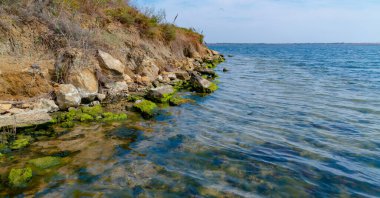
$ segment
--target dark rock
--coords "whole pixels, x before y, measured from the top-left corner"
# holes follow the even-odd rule
[[[229,70],[230,69],[224,68],[223,67],[223,72],[228,72]]]

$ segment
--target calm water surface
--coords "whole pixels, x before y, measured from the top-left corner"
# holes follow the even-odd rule
[[[368,197],[380,197],[380,45],[306,45],[281,45],[217,44],[210,47],[232,57],[218,67],[220,89],[214,94],[204,97],[188,94],[197,102],[179,107],[166,109],[153,121],[136,120],[112,126],[85,126],[66,135],[58,140],[36,142],[33,153],[40,155],[45,154],[43,149],[52,148],[62,150],[75,148],[77,153],[69,164],[58,169],[56,173],[40,182],[36,196],[43,197],[97,196],[102,197]],[[226,73],[220,72],[223,67],[229,68],[230,72]]]

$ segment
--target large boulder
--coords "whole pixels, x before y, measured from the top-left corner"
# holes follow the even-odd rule
[[[124,65],[120,60],[116,59],[109,54],[103,51],[99,50],[98,51],[98,56],[99,64],[103,69],[112,71],[114,73],[118,75],[123,75],[124,73],[125,66]]]
[[[169,85],[164,85],[166,86],[162,86],[155,88],[150,89],[150,90],[148,93],[147,97],[151,100],[155,102],[158,102],[163,103],[168,102],[173,95],[175,91],[174,91],[173,87]]]
[[[19,127],[24,127],[33,125],[37,125],[46,123],[51,121],[52,119],[48,113],[40,110],[34,110],[32,111],[26,111],[20,112],[17,114],[11,115],[7,114],[7,115],[0,116],[0,127],[10,126]]]
[[[51,113],[59,111],[59,107],[57,106],[53,100],[46,99],[42,99],[34,105],[34,109],[36,109],[40,110],[44,112]]]
[[[78,91],[74,85],[70,84],[61,84],[56,90],[55,92],[57,97],[57,102],[60,109],[65,110],[69,108],[70,107],[77,107],[80,105],[81,101],[81,97]]]
[[[218,88],[216,84],[208,80],[201,77],[198,73],[194,72],[193,71],[191,78],[192,90],[195,91],[199,93],[211,93],[217,90]]]
[[[84,98],[95,95],[98,93],[98,88],[99,86],[97,78],[94,72],[89,69],[83,69],[72,73],[72,74],[69,78],[69,83],[75,86],[79,92],[82,98]]]

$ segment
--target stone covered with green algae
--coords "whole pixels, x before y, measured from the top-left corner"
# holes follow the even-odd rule
[[[16,150],[21,149],[27,146],[31,143],[32,139],[32,137],[31,136],[19,135],[18,135],[16,140],[12,142],[10,147],[12,150]]]
[[[49,168],[60,165],[62,163],[62,159],[60,157],[56,157],[48,156],[46,157],[45,157],[29,160],[29,163],[33,165],[38,168],[43,169]]]
[[[172,96],[174,97],[170,98],[169,103],[171,106],[177,106],[187,103],[191,102],[193,100],[183,98],[176,96]]]
[[[60,126],[64,128],[71,128],[75,126],[75,122],[87,122],[102,121],[107,122],[114,121],[118,121],[127,119],[127,115],[124,113],[120,113],[118,114],[110,112],[105,112],[103,108],[99,105],[97,105],[93,107],[82,107],[78,109],[72,109],[67,112],[63,113],[60,114],[56,116],[57,123],[60,123]]]
[[[143,101],[138,101],[133,105],[134,110],[142,114],[142,116],[147,117],[152,117],[154,114],[157,108],[157,105],[155,103],[148,100],[141,100]]]
[[[10,172],[8,177],[10,186],[18,188],[23,188],[27,186],[27,184],[31,179],[33,175],[32,170],[30,167],[25,167],[27,168],[22,168],[20,169],[16,168],[12,168]]]

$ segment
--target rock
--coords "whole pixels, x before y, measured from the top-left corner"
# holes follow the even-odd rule
[[[202,74],[207,75],[212,77],[216,77],[217,75],[215,71],[209,68],[200,68],[195,71],[197,71]]]
[[[197,92],[200,93],[211,93],[217,90],[218,88],[216,84],[211,82],[208,80],[203,78],[195,72],[193,72],[191,77],[192,89]]]
[[[90,106],[93,106],[91,107],[95,106],[100,105],[100,102],[98,101],[94,101],[90,103]]]
[[[48,156],[46,157],[38,158],[30,160],[27,162],[29,163],[36,167],[41,169],[45,169],[60,165],[62,163],[62,159],[60,157],[56,157]]]
[[[10,172],[8,177],[9,183],[12,187],[20,188],[24,188],[27,187],[27,183],[31,180],[33,174],[32,173],[32,169],[28,167],[26,168],[18,169],[16,168],[12,168]]]
[[[176,74],[174,73],[170,73],[167,75],[170,80],[176,80],[177,78]]]
[[[0,75],[2,75],[2,71],[0,69]]]
[[[69,80],[68,82],[76,87],[78,91],[82,98],[83,98],[96,95],[98,92],[98,88],[99,86],[97,78],[94,72],[89,69],[82,69],[84,70],[80,70],[71,73],[73,74],[69,76]]]
[[[34,106],[32,104],[28,103],[23,103],[21,106],[22,109],[30,109]]]
[[[59,111],[59,107],[57,106],[53,100],[45,99],[41,99],[39,102],[34,105],[34,109],[38,109],[48,113],[51,113]]]
[[[0,114],[6,113],[6,112],[12,108],[12,104],[0,104]]]
[[[190,80],[191,77],[190,76],[188,72],[184,71],[177,71],[179,72],[175,72],[177,78],[181,80],[186,80],[184,81]]]
[[[132,108],[136,111],[140,113],[141,113],[142,116],[147,118],[152,117],[157,109],[157,105],[154,103],[148,100],[137,100]]]
[[[7,111],[11,114],[11,115],[24,113],[28,111],[23,109],[17,108],[13,108]]]
[[[126,82],[117,82],[113,83],[108,83],[104,86],[109,89],[108,93],[111,95],[115,96],[118,95],[122,95],[124,93],[128,92],[128,86]]]
[[[18,135],[16,140],[14,140],[10,146],[11,149],[14,150],[18,150],[23,148],[29,145],[32,141],[32,137],[30,136]]]
[[[223,67],[223,72],[228,72],[229,70],[230,69],[224,68]]]
[[[213,56],[220,55],[220,53],[216,51],[212,50],[210,50]]]
[[[100,50],[98,50],[98,57],[99,63],[101,67],[107,70],[110,70],[116,74],[121,75],[123,75],[125,67],[121,61],[116,59],[109,54]]]
[[[124,77],[124,81],[128,83],[132,83],[133,81],[133,80],[129,75],[125,74]]]
[[[43,111],[39,110],[33,110],[31,111],[23,111],[19,113],[12,115],[6,115],[0,116],[0,127],[10,126],[21,127],[27,127],[25,126],[44,124],[50,122],[52,119],[49,114]]]
[[[153,88],[148,92],[147,97],[153,101],[156,102],[163,103],[168,102],[170,98],[171,98],[174,93],[174,91],[173,87],[169,85],[164,85],[166,86],[156,87],[158,88]]]
[[[106,99],[106,95],[104,94],[97,94],[97,98],[100,102]]]
[[[74,85],[70,84],[60,84],[57,90],[56,89],[57,102],[60,109],[65,110],[69,108],[70,107],[77,107],[80,105],[81,101],[81,97],[78,91]]]
[[[159,70],[160,70],[158,66],[152,60],[148,58],[147,58],[142,61],[141,66],[140,65],[137,69],[137,73],[148,78],[150,82],[152,82],[157,79],[157,77],[159,74]]]

